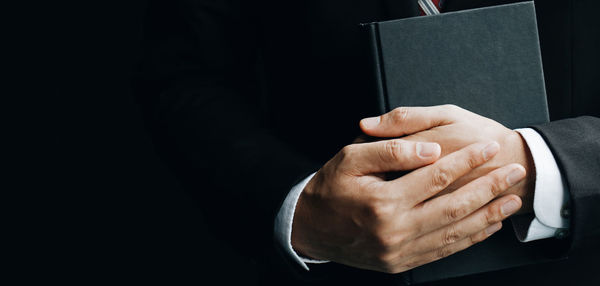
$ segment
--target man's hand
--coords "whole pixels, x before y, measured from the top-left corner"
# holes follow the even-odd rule
[[[525,167],[528,175],[524,180],[512,188],[507,192],[519,195],[523,201],[521,212],[531,212],[533,208],[533,192],[535,181],[535,170],[530,152],[526,144],[518,132],[508,129],[497,122],[468,111],[453,105],[442,105],[444,106],[421,107],[401,107],[379,117],[363,119],[360,124],[362,130],[368,135],[376,137],[399,137],[409,135],[402,139],[413,141],[419,141],[438,142],[442,148],[442,157],[475,142],[494,140],[500,144],[502,150],[493,159],[456,181],[440,194],[451,192],[471,181],[501,166],[511,163],[518,163]]]
[[[429,143],[420,143],[398,139],[348,145],[321,168],[308,184],[300,196],[295,212],[292,230],[292,246],[300,254],[317,259],[329,260],[355,267],[391,273],[399,273],[453,254],[485,239],[502,227],[501,221],[518,210],[522,203],[517,195],[498,196],[525,177],[525,169],[517,163],[503,166],[449,194],[431,199],[457,179],[488,161],[498,153],[499,145],[493,141],[472,144],[433,163],[440,155],[440,145]],[[420,168],[396,180],[384,181],[382,174],[389,171],[410,170]]]

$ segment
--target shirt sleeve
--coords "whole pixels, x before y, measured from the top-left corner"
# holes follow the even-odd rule
[[[300,195],[305,187],[315,174],[313,173],[292,188],[285,199],[276,217],[274,233],[277,243],[279,243],[288,255],[303,268],[308,271],[309,269],[307,263],[325,263],[330,262],[325,260],[316,260],[302,257],[296,253],[291,244],[291,239],[292,227],[296,204]]]
[[[563,237],[568,233],[569,223],[569,194],[565,183],[555,159],[551,151],[541,136],[531,128],[516,129],[525,140],[531,152],[533,159],[536,172],[534,195],[534,211],[535,217],[526,219],[514,219],[513,223],[517,237],[521,242],[526,242],[553,237]]]

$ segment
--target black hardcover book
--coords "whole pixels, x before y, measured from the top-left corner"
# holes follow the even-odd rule
[[[366,24],[372,55],[378,104],[381,114],[399,106],[427,106],[445,104],[454,104],[497,121],[510,128],[524,127],[549,121],[535,13],[533,2],[518,3],[442,14]],[[502,230],[483,242],[447,258],[416,268],[405,274],[415,283],[431,281],[519,266],[552,259],[554,239],[525,243],[519,243],[510,224],[506,223]]]
[[[369,34],[378,100],[380,112],[386,112],[398,106],[425,106],[445,104],[454,104],[497,121],[510,128],[522,127],[549,121],[534,5],[532,1],[442,14],[366,24]]]

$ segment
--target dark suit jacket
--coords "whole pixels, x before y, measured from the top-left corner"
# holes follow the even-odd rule
[[[218,234],[265,266],[268,281],[287,281],[307,278],[283,266],[285,259],[275,253],[272,237],[274,218],[289,189],[302,178],[316,170],[343,146],[349,144],[359,133],[358,122],[362,117],[375,115],[374,91],[368,83],[369,73],[366,44],[358,24],[418,15],[416,1],[386,0],[222,1],[156,1],[150,5],[145,27],[146,53],[137,82],[137,91],[163,156],[187,184],[191,192],[203,206]],[[556,243],[557,257],[563,257],[580,249],[591,252],[600,236],[600,90],[598,68],[600,64],[600,19],[594,15],[600,8],[597,1],[537,1],[536,5],[546,84],[552,123],[534,127],[546,140],[559,164],[572,198],[572,223],[567,252]],[[310,275],[323,279],[354,284],[379,282],[402,283],[404,278],[330,264],[322,269],[316,268]],[[547,269],[584,269],[568,261],[464,278],[443,283],[454,283],[496,277],[487,281],[503,282],[498,277],[515,277],[526,273],[537,281],[550,276],[549,282],[558,282]],[[509,1],[447,0],[447,10],[453,10],[504,3]]]

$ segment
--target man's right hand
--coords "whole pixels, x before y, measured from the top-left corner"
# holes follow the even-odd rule
[[[498,196],[525,177],[525,170],[521,165],[512,164],[501,167],[451,193],[431,198],[454,181],[489,160],[498,153],[499,145],[495,142],[473,144],[439,159],[440,147],[435,143],[420,143],[395,139],[347,146],[321,168],[303,190],[296,207],[292,230],[292,247],[302,255],[316,259],[328,260],[355,267],[390,273],[399,273],[453,254],[485,239],[502,227],[501,221],[521,208],[521,199],[515,195]],[[416,170],[395,180],[385,181],[384,172],[408,170]]]

